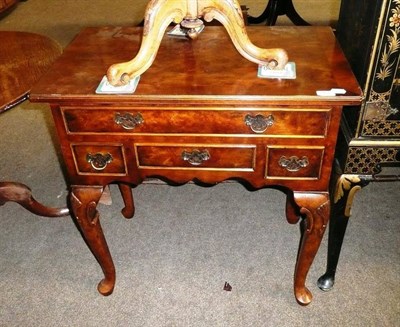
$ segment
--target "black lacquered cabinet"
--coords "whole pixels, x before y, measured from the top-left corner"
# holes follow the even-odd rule
[[[341,126],[341,133],[336,151],[337,167],[336,183],[334,187],[333,210],[330,224],[327,272],[318,281],[319,287],[324,290],[329,290],[333,286],[336,269],[353,199],[357,191],[370,182],[385,181],[399,181],[400,149],[400,67],[399,63],[400,51],[400,0],[342,0],[337,29],[337,37],[358,81],[363,89],[365,98],[361,106],[348,108],[343,114]]]
[[[400,145],[400,75],[399,64],[400,42],[400,1],[392,0],[343,0],[337,28],[337,37],[365,94],[365,100],[362,106],[345,112],[342,126],[343,140],[348,144],[347,151],[341,151],[344,147],[338,147],[337,156],[340,162],[343,173],[352,174],[373,175],[380,171],[379,165],[399,162],[398,152]]]

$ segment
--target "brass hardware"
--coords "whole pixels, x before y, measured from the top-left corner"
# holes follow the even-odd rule
[[[183,28],[187,30],[187,37],[188,35],[191,39],[195,39],[198,37],[199,33],[196,29],[197,28],[201,28],[204,24],[204,23],[201,19],[197,18],[191,19],[193,18],[185,18],[180,23]]]
[[[399,109],[391,107],[390,103],[381,101],[379,102],[368,102],[366,103],[364,108],[365,112],[363,119],[363,120],[376,122],[385,121],[389,116],[397,114],[399,111]]]
[[[183,151],[181,156],[184,161],[188,161],[191,165],[196,166],[202,165],[203,161],[206,161],[210,159],[210,155],[208,151],[207,150],[201,151],[196,149],[190,152],[186,151]]]
[[[278,66],[278,62],[275,60],[273,59],[269,61],[268,66],[270,69],[273,69]]]
[[[130,113],[120,114],[121,113],[116,113],[114,118],[114,122],[118,125],[120,125],[125,129],[127,130],[131,130],[144,123],[144,119],[140,113],[138,113],[134,115]]]
[[[275,120],[273,116],[274,115],[269,115],[266,117],[260,114],[253,116],[249,114],[247,114],[244,119],[246,125],[250,127],[253,132],[258,133],[262,133],[266,131],[268,127],[272,126],[273,125]]]
[[[91,164],[92,168],[99,171],[105,169],[109,163],[111,163],[113,159],[110,153],[105,154],[99,153],[94,154],[88,153],[86,157],[87,162]]]
[[[309,165],[309,161],[307,157],[303,156],[300,160],[297,156],[292,156],[289,158],[282,156],[279,160],[279,165],[284,168],[290,172],[296,172],[303,168],[307,167]]]

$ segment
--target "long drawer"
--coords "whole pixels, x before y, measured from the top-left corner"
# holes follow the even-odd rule
[[[109,108],[105,109],[100,107],[93,108],[61,107],[62,114],[67,132],[71,134],[86,134],[90,133],[111,134],[119,133],[138,134],[156,134],[221,135],[250,135],[274,137],[294,137],[313,138],[326,136],[330,120],[331,108],[260,108],[241,108],[237,109],[227,108],[197,108],[192,110],[176,108],[160,108],[156,110],[145,108],[132,109],[122,108]]]
[[[138,168],[157,169],[180,169],[187,170],[193,169],[224,170],[254,171],[255,167],[256,153],[256,145],[230,145],[190,144],[179,144],[175,145],[167,144],[136,144],[135,149]]]

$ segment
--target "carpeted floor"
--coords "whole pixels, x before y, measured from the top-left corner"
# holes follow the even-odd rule
[[[125,220],[120,213],[122,201],[115,186],[111,186],[113,206],[100,206],[102,224],[117,270],[117,283],[114,293],[106,298],[97,293],[96,286],[102,275],[100,268],[85,244],[70,217],[51,219],[34,216],[14,203],[8,203],[0,208],[0,326],[277,326],[400,326],[400,211],[398,183],[372,183],[357,194],[334,289],[327,293],[319,291],[315,282],[325,269],[327,238],[323,243],[309,274],[307,284],[314,295],[314,301],[307,307],[299,307],[292,294],[293,274],[300,229],[287,223],[284,214],[285,195],[273,188],[250,192],[237,183],[224,183],[211,188],[188,185],[177,187],[154,184],[141,185],[133,190],[138,211],[132,220]],[[53,206],[64,206],[67,192],[50,112],[46,106],[25,102],[0,116],[0,180],[20,181],[30,186],[38,200]],[[67,1],[27,0],[0,21],[0,30],[21,30],[37,32],[52,37],[65,46],[82,27],[97,25],[133,25],[141,20],[146,1]],[[312,10],[313,1],[303,8],[304,1],[297,1],[299,13]],[[233,286],[232,292],[223,291],[225,281]],[[324,23],[331,24],[328,17]],[[311,21],[312,16],[303,16]]]

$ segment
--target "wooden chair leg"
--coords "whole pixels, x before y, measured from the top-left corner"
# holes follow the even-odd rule
[[[67,207],[61,208],[54,208],[45,206],[35,200],[32,195],[31,189],[25,185],[20,183],[14,182],[0,182],[0,206],[10,201],[15,202],[19,204],[29,211],[37,215],[47,217],[60,217],[69,215],[69,210]]]

